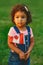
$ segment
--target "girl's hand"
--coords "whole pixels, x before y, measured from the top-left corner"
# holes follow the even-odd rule
[[[27,60],[30,56],[30,52],[27,51],[25,54],[25,60]]]
[[[21,51],[19,54],[19,56],[21,60],[24,59],[25,59],[25,53]]]

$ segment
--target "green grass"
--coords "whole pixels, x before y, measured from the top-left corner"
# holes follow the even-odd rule
[[[7,39],[9,29],[13,24],[11,21],[10,13],[13,6],[14,5],[18,3],[25,4],[28,6],[31,12],[32,16],[32,23],[29,25],[32,27],[34,35],[35,44],[33,50],[31,54],[31,65],[43,65],[43,0],[22,0],[24,1],[21,0],[17,1],[19,0],[14,1],[16,0],[0,0],[0,65],[8,65],[7,61],[8,63],[8,58],[10,49],[8,48]]]

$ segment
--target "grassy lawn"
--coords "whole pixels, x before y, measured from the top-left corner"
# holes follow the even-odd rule
[[[32,27],[34,35],[35,44],[31,54],[30,60],[31,58],[31,65],[43,65],[43,0],[22,0],[24,1],[20,0],[15,0],[17,1],[13,0],[0,0],[0,65],[8,65],[7,61],[8,63],[8,58],[10,49],[8,47],[7,41],[7,37],[9,29],[13,24],[11,21],[11,19],[10,15],[11,9],[13,6],[14,5],[18,3],[25,4],[29,7],[30,7],[30,9],[32,16],[32,23],[29,25]]]

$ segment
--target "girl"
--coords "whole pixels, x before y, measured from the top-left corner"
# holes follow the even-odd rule
[[[32,21],[30,12],[26,6],[18,4],[19,5],[17,5],[13,8],[11,13],[12,21],[15,25],[16,26],[11,27],[8,34],[8,45],[10,49],[11,49],[9,58],[8,65],[30,65],[30,56],[32,49],[34,45],[34,39],[33,35],[32,30],[28,25],[27,27],[28,23],[30,23]]]

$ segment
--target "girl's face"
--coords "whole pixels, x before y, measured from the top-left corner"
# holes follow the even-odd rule
[[[17,25],[15,26],[21,27],[25,26],[27,21],[27,17],[25,13],[20,11],[19,11],[15,13],[14,18],[14,23]]]

